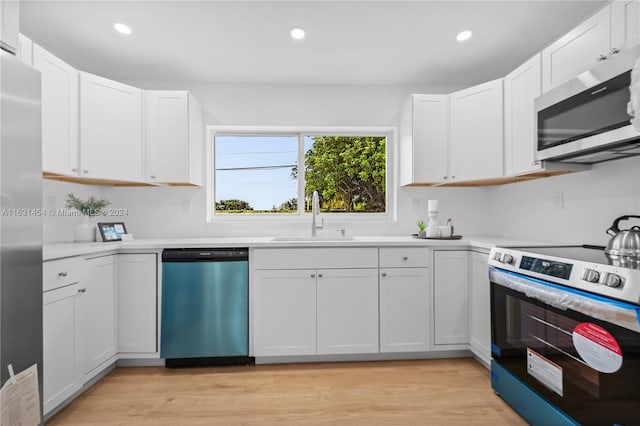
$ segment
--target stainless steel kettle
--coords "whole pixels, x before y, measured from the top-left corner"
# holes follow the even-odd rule
[[[612,236],[604,252],[609,255],[618,257],[619,256],[640,259],[640,226],[634,226],[625,230],[619,230],[619,222],[635,218],[640,219],[640,216],[632,215],[626,215],[617,218],[606,232],[608,234]]]

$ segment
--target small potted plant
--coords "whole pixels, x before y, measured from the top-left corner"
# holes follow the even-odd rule
[[[93,195],[88,198],[89,199],[83,200],[77,197],[72,193],[68,193],[66,200],[66,207],[72,209],[76,210],[82,214],[84,219],[81,223],[77,224],[74,230],[74,242],[96,242],[96,228],[91,218],[103,214],[103,209],[110,204],[106,199],[96,199]]]
[[[423,220],[419,220],[417,223],[417,225],[419,229],[418,237],[421,238],[426,238],[426,225],[424,221]]]

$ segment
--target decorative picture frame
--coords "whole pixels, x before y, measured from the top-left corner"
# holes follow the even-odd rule
[[[112,222],[108,223],[98,223],[97,225],[101,235],[103,243],[104,242],[121,241],[124,234],[127,234],[126,228],[124,222]]]

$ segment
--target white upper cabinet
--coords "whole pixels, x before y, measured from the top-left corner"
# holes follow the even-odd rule
[[[541,55],[538,54],[513,71],[504,78],[504,114],[505,144],[504,148],[505,160],[505,175],[510,176],[540,170],[540,163],[534,160],[536,138],[534,99],[541,94]]]
[[[143,119],[142,90],[137,88],[94,75],[82,72],[80,76],[80,132],[81,154],[81,177],[86,178],[144,182],[143,171]]]
[[[35,43],[33,49],[33,66],[41,72],[42,88],[42,139],[43,171],[55,174],[77,176],[79,171],[78,130],[78,108],[79,72],[69,65]]]
[[[543,93],[563,83],[581,73],[595,66],[598,62],[606,60],[619,51],[640,44],[640,0],[616,0],[606,6],[568,33],[543,50]]]
[[[503,177],[503,79],[498,79],[450,94],[450,169],[449,182],[455,182]]]
[[[611,5],[611,11],[612,27],[611,31],[612,42],[612,46],[620,50],[636,46],[640,43],[640,0],[614,0]]]
[[[0,47],[5,50],[15,53],[18,52],[19,46],[19,14],[20,4],[19,0],[0,0]]]
[[[403,108],[400,126],[400,185],[408,185],[426,183],[436,183],[447,179],[448,171],[449,95],[421,95],[413,94]]]
[[[542,51],[543,59],[543,91],[547,91],[567,81],[580,73],[589,69],[605,58],[611,48],[611,7],[607,6],[546,48]]]
[[[145,105],[146,173],[146,181],[150,183],[161,183],[202,185],[203,179],[203,130],[202,107],[196,99],[187,91],[145,91]]]

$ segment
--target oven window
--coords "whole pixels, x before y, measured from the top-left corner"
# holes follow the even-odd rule
[[[496,361],[577,421],[584,425],[613,424],[640,424],[640,334],[612,324],[597,320],[571,310],[559,310],[515,291],[492,283],[491,287],[492,309],[492,330],[493,356]],[[590,359],[590,349],[601,349],[599,345],[610,345],[611,359],[606,358]],[[581,345],[583,331],[595,333],[586,340],[593,346]]]
[[[579,139],[627,125],[630,118],[627,112],[627,104],[630,98],[629,86],[630,82],[630,70],[600,85],[594,87],[543,110],[538,113],[538,149],[542,150]]]

